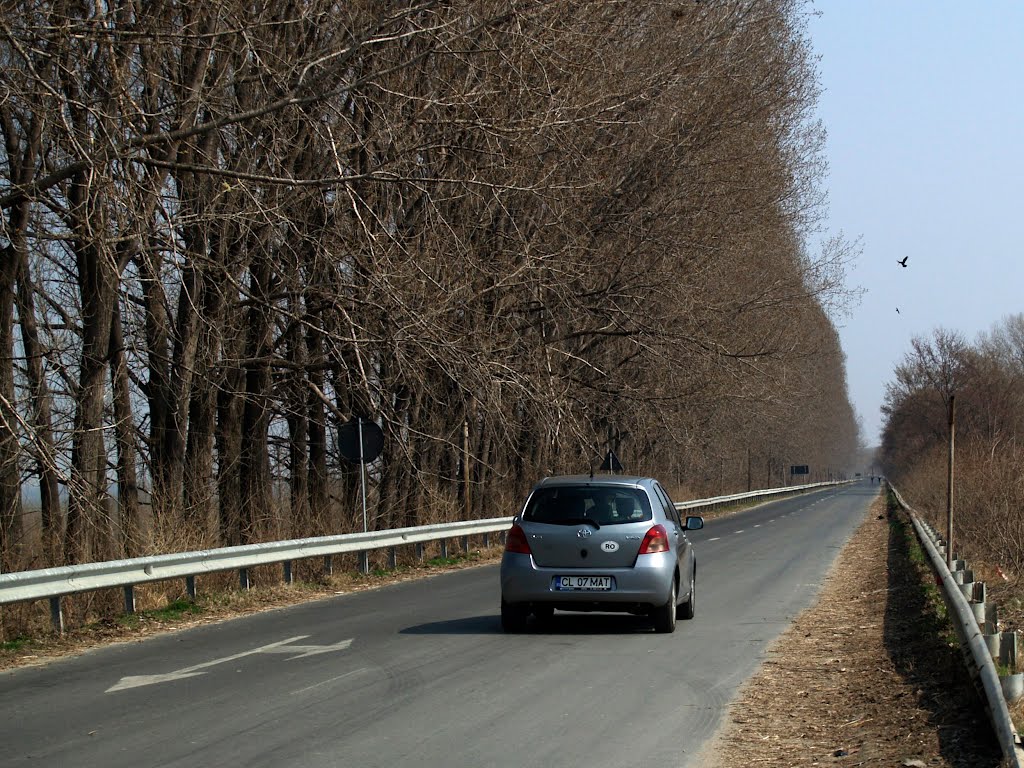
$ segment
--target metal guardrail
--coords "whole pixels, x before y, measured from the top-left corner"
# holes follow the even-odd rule
[[[1024,764],[1024,748],[1010,716],[996,668],[970,604],[958,586],[947,566],[944,554],[938,549],[946,544],[940,539],[935,541],[914,509],[907,504],[896,489],[889,486],[898,502],[909,514],[917,535],[927,552],[933,569],[939,578],[944,599],[956,624],[957,633],[966,648],[964,655],[972,667],[973,676],[980,681],[980,686],[987,702],[987,710],[1007,765],[1019,768]]]
[[[831,482],[823,482],[747,492],[704,499],[674,503],[676,509],[680,511],[709,507],[724,506],[738,502],[811,490],[823,487],[841,484],[848,481]]]
[[[59,631],[64,630],[59,601],[61,596],[106,588],[124,587],[126,612],[134,611],[133,587],[139,584],[178,578],[186,578],[190,595],[195,596],[195,575],[238,569],[243,586],[248,586],[247,569],[257,566],[280,563],[285,564],[285,579],[290,581],[291,561],[385,548],[436,540],[502,532],[511,525],[512,517],[498,518],[292,540],[178,553],[0,574],[0,605],[49,598],[54,626]]]
[[[185,578],[189,595],[195,598],[195,576],[209,573],[238,570],[242,587],[248,587],[248,569],[258,566],[283,563],[286,582],[291,580],[291,563],[296,560],[324,557],[327,564],[333,555],[389,548],[432,541],[504,532],[510,527],[513,517],[498,518],[282,541],[160,555],[0,574],[0,605],[20,602],[49,599],[52,622],[59,633],[64,629],[59,598],[68,595],[108,588],[123,587],[125,596],[125,612],[134,612],[134,586],[157,581]],[[675,503],[676,508],[682,511],[733,504],[741,501],[805,491],[836,483],[815,483]]]

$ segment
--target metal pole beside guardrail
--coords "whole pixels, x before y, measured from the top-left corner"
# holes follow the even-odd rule
[[[1010,766],[1024,767],[1024,749],[1011,718],[994,662],[983,637],[981,629],[968,601],[957,585],[946,563],[946,557],[941,553],[922,523],[915,510],[906,503],[896,489],[889,486],[901,507],[908,512],[919,540],[926,549],[933,569],[940,579],[944,599],[956,624],[956,631],[969,652],[964,655],[972,666],[972,671],[978,680],[987,703],[988,713],[1004,756]]]

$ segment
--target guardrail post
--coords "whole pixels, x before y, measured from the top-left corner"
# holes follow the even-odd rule
[[[125,614],[133,614],[135,611],[135,602],[133,585],[127,585],[123,587],[124,597]]]
[[[1017,662],[1019,646],[1018,632],[1006,632],[1001,634],[999,662],[1009,669],[1010,674],[1001,678],[1000,683],[1005,697],[1010,703],[1024,698],[1024,674],[1018,669]]]
[[[967,569],[964,567],[952,571],[952,575],[956,584],[963,584],[973,582],[973,571]],[[956,561],[962,563],[964,561]]]
[[[293,576],[292,561],[284,561],[282,565],[283,565],[283,582],[288,585],[293,584]]]
[[[333,576],[333,559],[331,555],[326,555],[323,559],[323,568],[325,576]]]
[[[424,554],[424,548],[422,542],[417,542],[415,546],[416,548],[416,556],[418,560],[422,563]]]
[[[1005,632],[997,635],[1000,639],[998,661],[1016,672],[1017,667],[1018,649],[1019,640],[1016,632]]]
[[[998,671],[981,632],[974,632],[975,623],[980,626],[977,616],[977,609],[984,615],[986,603],[968,603],[953,583],[952,577],[948,570],[949,564],[939,553],[922,528],[915,513],[894,490],[895,495],[902,508],[907,510],[922,543],[924,543],[933,567],[941,582],[943,593],[950,608],[956,619],[953,623],[961,640],[963,650],[969,666],[973,668],[987,703],[988,714],[1004,756],[1010,759],[1012,765],[1019,765],[1019,740],[1008,710],[1002,682],[998,676]]]
[[[986,645],[993,660],[1002,663],[1001,640],[1001,634],[997,632],[996,633],[982,634]]]
[[[982,581],[978,581],[974,583],[973,599],[979,602],[986,602],[987,594],[986,584]]]
[[[195,575],[190,575],[185,578],[186,584],[186,590],[190,600],[195,601],[197,596],[196,583]]]
[[[988,631],[993,632],[998,632],[998,604],[994,603],[985,603],[988,606],[986,614],[986,620],[989,626]]]
[[[397,567],[397,547],[390,547],[388,561],[390,570],[395,570]]]
[[[490,545],[489,540],[489,535],[486,531],[483,535],[483,545],[484,549],[488,549]]]
[[[242,567],[239,571],[239,581],[240,589],[247,592],[250,588],[251,584],[249,577],[248,569]]]
[[[464,553],[468,555],[470,547],[469,544],[469,536],[462,536],[462,548]]]
[[[1005,699],[1009,702],[1014,702],[1024,697],[1024,674],[1020,673],[1016,673],[999,679],[1000,683]]]
[[[64,635],[64,621],[61,606],[61,600],[60,596],[50,597],[49,604],[50,604],[51,622],[54,629],[58,635]]]
[[[364,574],[370,573],[369,572],[368,555],[368,551],[361,551],[359,554],[359,571]]]
[[[448,555],[447,539],[442,538],[440,541],[441,559],[447,559]]]

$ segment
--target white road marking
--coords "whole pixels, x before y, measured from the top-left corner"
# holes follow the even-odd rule
[[[353,640],[349,639],[332,645],[320,646],[311,645],[299,646],[285,646],[269,648],[264,652],[288,654],[298,651],[301,651],[297,654],[286,660],[293,660],[305,658],[319,654],[344,650],[350,646]]]
[[[708,541],[713,541],[720,540],[721,537],[716,537],[708,539]]]
[[[310,645],[294,646],[288,644],[308,637],[308,635],[302,635],[229,656],[209,661],[167,673],[151,675],[126,676],[105,691],[107,693],[192,677],[204,674],[207,668],[248,656],[261,653],[272,653],[295,654],[289,660],[308,657],[316,654],[347,649],[353,643],[352,638],[329,646],[314,646]]]
[[[295,691],[292,691],[292,695],[300,694],[314,689],[319,687],[366,671],[370,671],[370,668],[360,668],[341,675],[325,680]]]

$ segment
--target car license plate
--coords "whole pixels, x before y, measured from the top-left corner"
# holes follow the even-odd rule
[[[553,579],[553,586],[556,591],[610,591],[613,587],[613,581],[611,576],[555,576]]]

